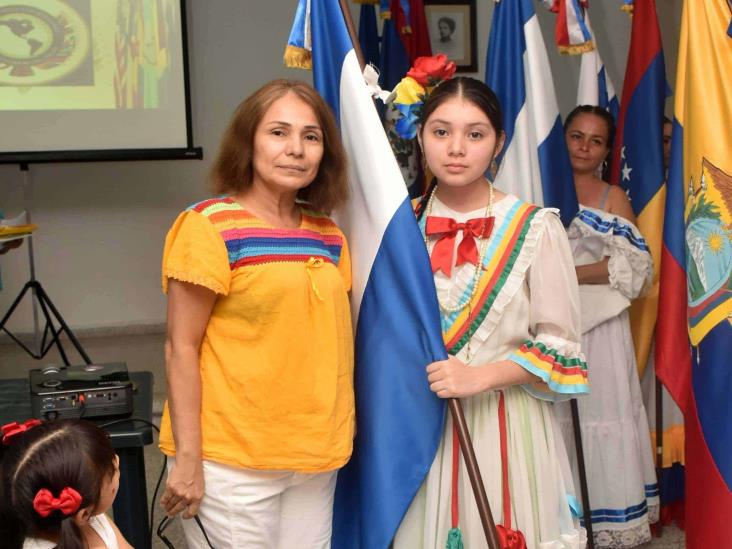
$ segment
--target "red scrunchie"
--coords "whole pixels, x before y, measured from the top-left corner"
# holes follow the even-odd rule
[[[8,445],[13,437],[27,431],[32,428],[41,424],[41,421],[37,419],[29,419],[20,425],[17,421],[3,425],[0,429],[3,435],[2,442],[4,445]]]
[[[33,500],[33,506],[36,512],[42,517],[46,517],[56,510],[60,510],[65,516],[71,515],[77,511],[82,501],[82,497],[74,488],[66,487],[60,493],[58,498],[53,497],[52,493],[47,489],[40,489]]]

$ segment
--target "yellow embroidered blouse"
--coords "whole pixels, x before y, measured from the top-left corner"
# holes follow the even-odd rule
[[[205,200],[181,213],[167,235],[163,259],[163,289],[167,292],[168,278],[205,286],[218,294],[199,352],[202,387],[201,429],[203,459],[244,468],[316,472],[342,467],[351,455],[355,424],[353,388],[353,338],[348,295],[351,286],[350,259],[346,239],[332,220],[303,210],[299,229],[276,229],[250,214],[231,198]],[[166,402],[161,425],[160,449],[169,456],[176,454]]]

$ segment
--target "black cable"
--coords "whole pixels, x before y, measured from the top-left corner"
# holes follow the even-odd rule
[[[150,539],[152,544],[154,532],[154,510],[158,492],[166,469],[167,459],[164,454],[161,470],[156,483],[150,507]],[[128,422],[140,422],[150,426],[160,434],[160,428],[153,423],[145,419],[136,417],[131,417],[111,421],[97,425],[101,428],[105,428],[115,425]],[[157,529],[157,535],[169,549],[175,549],[173,545],[162,533],[166,526],[172,519],[166,516],[161,521]],[[215,549],[210,541],[203,525],[197,514],[193,517],[201,531],[210,549]]]
[[[202,533],[210,549],[215,549],[212,544],[208,537],[206,532],[200,519],[197,514],[192,518],[194,518]]]
[[[159,433],[160,431],[159,427],[152,422],[148,420],[142,418],[135,417],[125,418],[114,420],[104,423],[97,425],[101,428],[106,428],[110,426],[130,422],[140,422],[152,427],[154,429]]]
[[[167,462],[167,458],[163,453],[162,467],[156,483],[150,507],[150,533],[151,545],[153,540],[154,514],[155,503],[156,503],[159,490],[166,468]]]
[[[153,541],[154,531],[154,509],[157,498],[158,491],[165,471],[166,461],[165,455],[163,457],[163,466],[161,469],[155,488],[150,506],[149,521],[149,534],[151,545]],[[153,423],[143,418],[135,417],[131,417],[111,421],[97,425],[103,429],[111,426],[129,422],[140,422],[152,427],[154,429],[159,433],[160,431],[159,427]]]

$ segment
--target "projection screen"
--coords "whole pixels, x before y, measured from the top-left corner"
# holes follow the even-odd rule
[[[45,161],[111,160],[201,157],[201,150],[192,146],[185,26],[185,5],[183,0],[0,0],[0,158],[1,163]]]

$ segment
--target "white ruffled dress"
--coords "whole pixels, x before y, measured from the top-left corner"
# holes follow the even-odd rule
[[[467,364],[482,365],[505,359],[513,360],[543,380],[527,386],[514,386],[505,390],[508,462],[513,529],[522,530],[529,549],[577,549],[585,546],[586,537],[577,517],[577,503],[562,434],[554,415],[552,401],[587,391],[586,368],[580,347],[578,287],[566,234],[555,210],[536,208],[509,194],[494,205],[495,224],[486,251],[473,320],[467,319],[467,309],[457,313],[442,313],[443,334],[449,351]],[[444,434],[431,469],[402,521],[394,541],[394,549],[444,549],[451,523],[452,423],[448,413]],[[461,399],[495,523],[502,524],[502,483],[498,417],[499,392],[492,391]],[[458,482],[459,522],[467,549],[481,549],[487,546],[465,466],[461,457]],[[470,294],[476,266],[469,263],[453,268],[450,278],[439,271],[434,276],[440,303],[453,304]],[[462,213],[450,209],[435,198],[431,215],[449,217],[461,222],[484,215],[484,209]],[[463,236],[459,232],[454,242],[456,249]],[[424,217],[420,224],[424,234]],[[430,251],[435,243],[430,238]]]
[[[631,548],[651,540],[649,524],[658,520],[659,498],[646,412],[643,402],[628,315],[631,300],[642,294],[652,283],[653,265],[646,243],[637,228],[628,220],[598,209],[582,207],[567,231],[576,265],[586,265],[609,257],[609,284],[580,284],[582,320],[582,348],[587,358],[591,395],[589,399],[579,399],[579,411],[591,509],[595,547]],[[556,405],[574,472],[578,472],[569,404]]]

